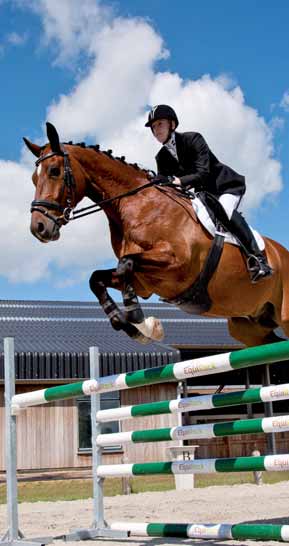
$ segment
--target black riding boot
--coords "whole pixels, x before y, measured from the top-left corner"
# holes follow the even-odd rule
[[[247,265],[251,280],[254,284],[260,280],[271,276],[273,272],[272,268],[270,267],[264,254],[260,251],[255,238],[250,228],[241,213],[235,210],[230,221],[231,233],[237,237],[244,248],[247,258]]]

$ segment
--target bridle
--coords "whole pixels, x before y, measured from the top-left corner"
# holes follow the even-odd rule
[[[54,222],[54,224],[58,227],[69,222],[72,209],[73,197],[74,191],[76,186],[70,163],[68,151],[64,150],[50,152],[38,158],[34,165],[37,167],[45,160],[54,156],[62,156],[64,159],[64,171],[63,182],[61,190],[60,199],[61,200],[64,194],[65,189],[67,190],[66,195],[66,203],[64,207],[57,203],[52,201],[42,200],[33,200],[31,204],[31,213],[36,211],[39,212]],[[57,217],[47,211],[49,210],[56,211],[61,213],[61,216]]]
[[[64,149],[57,151],[52,151],[38,158],[34,165],[37,167],[45,160],[54,156],[62,156],[64,159],[64,171],[63,182],[61,190],[60,201],[63,196],[65,189],[67,190],[66,197],[66,203],[64,207],[53,201],[41,200],[32,200],[30,212],[39,212],[54,222],[54,223],[58,228],[72,220],[74,220],[91,214],[103,210],[104,206],[124,197],[130,196],[150,187],[156,187],[160,190],[160,186],[170,186],[178,189],[174,184],[169,182],[164,184],[159,183],[157,186],[153,180],[143,185],[124,193],[111,198],[105,199],[91,205],[75,210],[72,205],[76,186],[75,181],[71,167],[68,152]],[[61,215],[57,217],[47,211],[49,210],[56,211],[61,213]],[[155,174],[151,170],[151,180]],[[183,191],[179,193],[184,193]]]

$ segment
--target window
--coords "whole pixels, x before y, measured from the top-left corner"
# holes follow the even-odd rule
[[[84,396],[77,399],[78,413],[78,448],[80,452],[91,452],[92,447],[91,440],[91,400],[90,396]],[[100,406],[102,410],[120,407],[120,396],[118,391],[114,392],[101,394]],[[118,421],[109,422],[103,423],[101,427],[101,432],[105,434],[119,432],[120,429]],[[103,448],[104,452],[118,451],[122,448],[119,444],[118,446],[108,446]]]

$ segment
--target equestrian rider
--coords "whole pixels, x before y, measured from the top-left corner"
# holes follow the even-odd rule
[[[228,223],[228,228],[240,241],[249,257],[248,265],[251,281],[255,283],[272,275],[272,270],[268,264],[265,256],[260,250],[252,232],[243,216],[237,210],[246,189],[245,182],[245,177],[237,173],[229,167],[221,163],[211,151],[203,137],[198,132],[188,132],[180,133],[175,131],[179,123],[175,111],[169,105],[157,105],[150,112],[145,127],[150,127],[156,139],[163,145],[156,157],[158,174],[156,182],[164,177],[173,177],[173,182],[187,190],[193,189],[197,192],[204,191],[214,195],[222,206],[222,214],[225,210],[225,218]]]

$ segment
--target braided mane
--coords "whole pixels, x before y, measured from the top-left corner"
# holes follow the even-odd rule
[[[68,141],[70,142],[64,142],[64,144],[81,147],[84,148],[92,149],[96,152],[98,153],[102,153],[106,155],[110,158],[114,160],[119,161],[125,165],[132,167],[136,170],[138,171],[142,171],[149,174],[153,172],[152,170],[143,168],[141,167],[136,163],[130,163],[126,161],[125,156],[119,156],[121,157],[115,156],[114,157],[113,152],[111,149],[105,150],[101,150],[99,144],[91,145],[86,145],[86,143],[85,142],[81,142],[75,143],[72,141]]]

